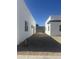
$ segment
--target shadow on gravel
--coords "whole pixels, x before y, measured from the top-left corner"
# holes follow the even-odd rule
[[[37,33],[33,35],[27,39],[17,46],[17,51],[32,51],[45,52],[61,52],[61,44],[59,43],[55,40],[49,36],[43,33]]]

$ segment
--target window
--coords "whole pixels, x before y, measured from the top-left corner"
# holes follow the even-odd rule
[[[59,30],[61,33],[61,25],[59,25]]]
[[[25,31],[28,31],[28,25],[26,20],[25,23]]]

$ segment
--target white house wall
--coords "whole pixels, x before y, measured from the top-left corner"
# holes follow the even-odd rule
[[[17,46],[19,44],[27,38],[31,36],[32,34],[36,33],[36,24],[33,17],[32,16],[24,2],[24,0],[17,0]],[[27,22],[28,26],[28,31],[25,31],[25,20]],[[34,26],[34,31],[32,30],[32,26]]]
[[[61,20],[61,17],[59,16],[49,16],[49,17],[45,23],[45,33],[49,35],[50,36],[60,36],[61,34],[61,32],[59,30],[59,25],[61,25],[61,22],[51,22],[49,23],[50,20]],[[48,29],[49,27],[49,31]]]
[[[52,33],[50,33],[51,29],[51,24],[46,24],[45,29],[45,33],[49,35]],[[48,28],[49,26],[49,30]]]
[[[45,23],[45,33],[49,35],[50,35],[50,31],[48,31],[48,26],[49,26],[51,25],[47,23],[51,20],[51,17],[49,17]],[[49,28],[49,30],[50,30],[50,29]]]
[[[51,22],[51,27],[50,25],[51,29],[50,35],[53,36],[60,36],[61,34],[60,30],[59,29],[59,28],[61,24],[61,22]]]

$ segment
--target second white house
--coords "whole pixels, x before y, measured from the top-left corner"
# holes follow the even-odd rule
[[[50,36],[60,36],[61,34],[61,17],[59,16],[49,16],[49,17],[45,23],[45,33],[49,35]]]

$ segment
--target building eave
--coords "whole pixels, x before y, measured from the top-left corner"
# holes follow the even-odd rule
[[[52,22],[61,22],[61,20],[50,20],[48,23],[48,24]]]

